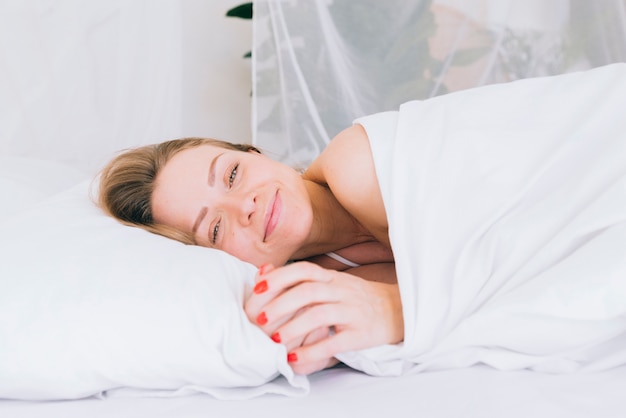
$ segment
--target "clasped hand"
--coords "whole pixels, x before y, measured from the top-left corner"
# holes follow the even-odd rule
[[[254,292],[245,304],[245,311],[251,322],[257,325],[277,343],[287,346],[288,360],[294,371],[299,374],[308,374],[336,364],[334,356],[343,352],[363,349],[379,345],[397,343],[403,340],[404,333],[401,302],[397,285],[366,280],[354,274],[325,269],[310,262],[296,262],[280,268],[264,265],[258,271]],[[387,276],[393,273],[393,264],[379,264],[360,267],[352,271],[362,276]]]

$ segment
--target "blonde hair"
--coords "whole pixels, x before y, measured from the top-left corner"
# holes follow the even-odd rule
[[[229,142],[208,138],[191,137],[178,139],[127,150],[118,155],[101,170],[98,194],[98,204],[104,211],[124,224],[140,227],[150,232],[165,236],[189,244],[195,244],[195,240],[187,234],[168,226],[154,223],[151,201],[156,179],[163,166],[178,152],[203,145],[210,145],[232,150],[246,152],[252,151],[261,153],[255,146],[244,144],[234,144]]]

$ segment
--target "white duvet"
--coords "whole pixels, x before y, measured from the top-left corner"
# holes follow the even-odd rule
[[[506,370],[523,368],[556,373],[607,369],[626,363],[626,64],[616,64],[591,71],[485,87],[404,104],[398,111],[379,114],[357,120],[368,132],[388,218],[405,319],[405,343],[340,355],[347,364],[375,375],[394,375],[422,370],[462,367],[482,363]]]

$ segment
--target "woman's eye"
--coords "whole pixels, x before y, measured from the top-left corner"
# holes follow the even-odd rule
[[[218,235],[221,221],[218,221],[213,228],[212,232],[211,241],[213,245],[215,245],[217,240]]]
[[[228,179],[228,184],[231,188],[237,175],[238,163],[231,169],[230,175]]]

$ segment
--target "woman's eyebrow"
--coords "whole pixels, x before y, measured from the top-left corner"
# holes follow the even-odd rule
[[[195,235],[198,228],[203,219],[206,215],[208,211],[208,207],[204,206],[203,206],[200,211],[193,225],[192,230],[192,234]]]
[[[217,161],[224,154],[223,152],[215,156],[209,167],[209,177],[207,181],[212,188],[215,183],[215,168]],[[204,205],[198,214],[191,230],[191,233],[195,235],[198,228],[209,210],[209,208]]]
[[[211,187],[214,185],[216,176],[215,172],[216,170],[216,161],[225,153],[220,153],[212,160],[209,168],[208,183]],[[193,225],[192,230],[192,234],[195,235],[200,224],[206,215],[208,211],[208,206],[203,206],[200,211]]]
[[[209,186],[213,186],[215,182],[216,174],[215,176],[216,164],[217,160],[225,153],[220,153],[213,159],[210,165],[209,171],[208,182]]]

